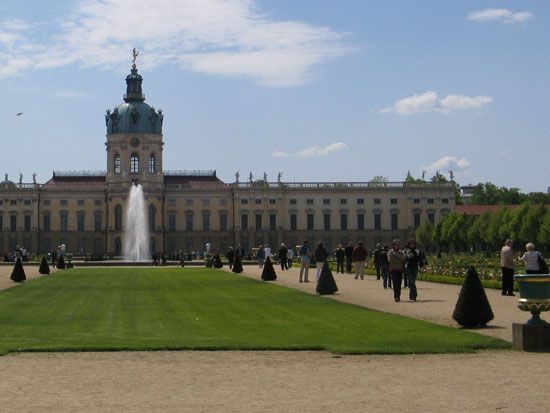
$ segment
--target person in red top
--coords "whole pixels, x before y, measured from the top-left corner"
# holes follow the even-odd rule
[[[364,277],[364,271],[366,260],[368,256],[368,252],[366,248],[364,248],[361,241],[359,241],[357,246],[353,249],[352,258],[353,263],[355,267],[355,275],[354,279],[358,279],[360,277],[363,281]]]

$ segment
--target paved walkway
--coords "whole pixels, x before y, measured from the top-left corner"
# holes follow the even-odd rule
[[[337,274],[333,272],[339,290],[336,295],[326,296],[337,300],[382,311],[430,321],[439,324],[456,327],[461,327],[451,318],[453,313],[461,286],[417,281],[418,297],[416,302],[408,300],[409,289],[402,289],[401,302],[396,303],[393,298],[393,290],[383,288],[381,280],[376,280],[376,276],[365,276],[365,280],[355,280],[352,275]],[[522,323],[530,319],[530,314],[518,309],[517,304],[519,296],[502,296],[500,290],[485,289],[494,314],[494,319],[484,328],[475,329],[476,332],[512,342],[512,322]],[[286,271],[281,271],[280,266],[274,266],[278,277],[276,283],[314,294],[316,286],[315,279],[316,269],[310,269],[309,280],[314,282],[306,283],[299,283],[299,268],[294,267]],[[257,279],[261,277],[261,268],[254,266],[244,266],[244,275]]]

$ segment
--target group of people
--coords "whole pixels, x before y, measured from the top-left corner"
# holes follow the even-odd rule
[[[507,239],[501,250],[500,258],[501,262],[502,280],[502,295],[514,296],[513,288],[514,280],[513,278],[515,270],[513,246],[513,239]],[[534,243],[530,242],[525,245],[526,251],[519,259],[525,263],[525,274],[548,274],[548,267],[542,254],[538,251],[536,251]]]

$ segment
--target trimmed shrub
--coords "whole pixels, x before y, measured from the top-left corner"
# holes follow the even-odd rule
[[[10,279],[14,281],[15,282],[22,282],[26,280],[26,276],[22,263],[20,256],[16,260]]]
[[[214,264],[213,266],[218,269],[223,267],[223,266],[219,252],[215,257],[214,260]]]
[[[261,276],[262,281],[273,281],[277,280],[277,276],[273,266],[270,258],[268,256],[265,261]]]
[[[232,272],[237,273],[242,273],[243,271],[242,263],[242,259],[240,255],[236,255],[235,258],[234,264],[232,270]]]
[[[333,294],[338,291],[336,283],[332,273],[326,261],[325,262],[320,275],[317,285],[316,290],[318,294],[323,295],[328,295]]]
[[[452,317],[459,324],[465,327],[485,326],[494,316],[489,302],[477,273],[474,267],[469,267],[455,307]]]
[[[39,269],[39,273],[42,274],[48,274],[50,273],[50,269],[45,256],[43,256]]]
[[[56,267],[59,269],[65,269],[66,267],[66,265],[63,256],[60,256],[57,263]]]

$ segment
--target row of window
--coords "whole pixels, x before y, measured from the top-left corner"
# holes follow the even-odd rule
[[[322,205],[331,205],[333,200],[329,198],[322,199]],[[348,198],[342,198],[338,200],[340,205],[348,205]],[[376,205],[381,205],[383,200],[379,198],[375,198],[372,202]],[[365,199],[360,198],[355,200],[358,205],[365,205]],[[390,204],[394,205],[398,204],[398,198],[390,198]],[[298,205],[298,199],[290,199],[289,201],[290,205]],[[314,199],[306,199],[306,205],[314,205]],[[240,200],[241,205],[247,205],[249,200],[244,198]],[[431,198],[427,198],[427,204],[435,204],[435,199]],[[443,204],[448,204],[449,200],[447,197],[441,200]],[[262,204],[262,199],[254,199],[255,204]],[[413,203],[418,204],[420,203],[420,198],[413,199]],[[269,199],[269,204],[276,204],[276,199]]]
[[[130,173],[139,173],[140,169],[139,164],[140,166],[139,154],[133,153],[130,157]],[[147,167],[148,172],[152,174],[156,172],[156,158],[154,154],[150,154]],[[117,175],[121,173],[121,159],[119,154],[114,154],[114,171]]]
[[[202,206],[209,206],[211,205],[210,201],[212,200],[208,199],[202,199],[201,202]],[[185,201],[185,205],[187,206],[191,206],[195,203],[193,199],[186,199]],[[177,200],[173,198],[169,199],[168,200],[168,205],[171,206],[175,206]],[[219,205],[222,206],[226,206],[227,204],[227,199],[219,199]]]

